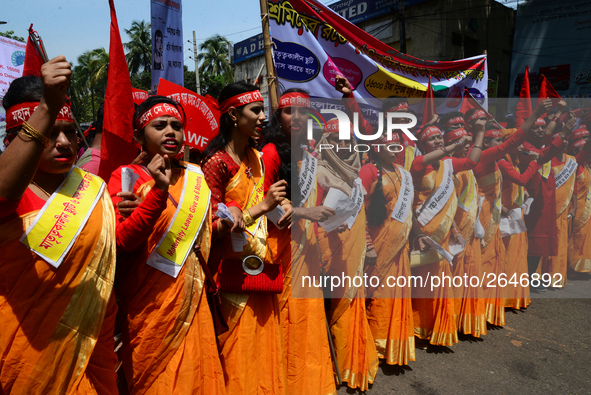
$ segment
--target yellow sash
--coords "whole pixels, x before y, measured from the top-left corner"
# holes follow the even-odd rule
[[[253,207],[262,201],[264,196],[264,172],[255,185],[252,193],[246,205],[245,209],[249,209]],[[255,221],[255,223],[245,229],[248,232],[252,235],[254,235],[262,219],[262,216]]]
[[[410,171],[411,166],[414,159],[416,149],[412,146],[407,146],[405,150],[405,156],[404,169],[408,171]]]
[[[522,186],[518,186],[517,190],[517,194],[514,200],[514,202],[517,206],[521,207],[523,205],[524,201],[524,187]]]
[[[552,168],[551,163],[551,161],[548,161],[540,168],[539,173],[546,179],[547,179],[549,175]]]
[[[203,173],[198,167],[188,164],[185,173],[183,190],[175,213],[169,227],[156,246],[147,260],[147,264],[159,270],[176,278],[189,254],[199,233],[208,210],[211,195],[210,190],[205,181]]]
[[[21,242],[54,267],[59,267],[85,225],[94,208],[102,195],[105,185],[103,180],[77,167],[73,167],[66,179],[47,201],[37,215],[32,223],[20,239]]]
[[[467,177],[468,183],[461,194],[458,199],[458,206],[465,211],[470,211],[471,206],[475,200],[477,194],[476,183],[476,179],[473,174],[472,170],[469,170],[470,175]]]

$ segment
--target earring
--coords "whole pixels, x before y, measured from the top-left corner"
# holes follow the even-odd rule
[[[236,122],[234,122],[234,127],[237,127],[238,126]]]

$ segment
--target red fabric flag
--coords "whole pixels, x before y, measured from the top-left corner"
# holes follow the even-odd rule
[[[436,112],[436,107],[433,90],[431,83],[431,78],[429,75],[429,80],[427,89],[426,94],[425,106],[424,107],[422,122],[421,127],[427,123],[431,120]]]
[[[111,19],[108,76],[104,105],[104,117],[101,147],[101,160],[98,174],[107,183],[112,172],[120,166],[130,164],[139,153],[133,139],[133,115],[135,110],[129,73],[121,39],[113,0],[109,0]]]
[[[40,77],[41,66],[45,63],[41,55],[38,51],[36,47],[31,40],[30,35],[29,35],[26,46],[23,72],[22,76],[26,76],[33,75]],[[32,23],[28,31],[31,32],[33,27]]]
[[[464,89],[463,99],[462,100],[462,104],[460,110],[461,113],[464,114],[470,110],[475,109],[480,109],[484,110],[470,93],[467,89]],[[488,119],[492,119],[492,116],[486,111],[485,111]]]
[[[220,116],[220,112],[218,108],[218,102],[210,96],[203,97],[188,89],[163,79],[159,80],[157,95],[165,96],[173,99],[180,103],[184,109],[187,120],[187,125],[184,131],[184,144],[196,149],[202,152],[212,138],[218,135],[219,127],[218,121]]]
[[[531,102],[531,97],[529,81],[529,66],[526,66],[526,69],[521,88],[519,97],[519,101],[515,110],[515,127],[521,127],[525,120],[533,113]]]
[[[560,95],[556,91],[544,75],[542,75],[542,80],[540,84],[540,89],[538,95],[537,101],[536,102],[536,106],[541,102],[547,98],[551,98],[552,104],[554,108],[561,99]],[[546,117],[545,113],[542,117]]]
[[[142,102],[146,100],[149,96],[148,92],[143,90],[137,89],[132,87],[132,91],[133,99],[134,103],[139,106]]]

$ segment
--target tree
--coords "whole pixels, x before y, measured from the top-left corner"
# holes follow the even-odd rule
[[[199,68],[201,74],[207,73],[212,75],[213,77],[227,74],[233,77],[233,71],[228,58],[228,46],[230,43],[226,38],[218,34],[208,38],[208,39],[199,46],[200,52],[197,56],[197,60],[202,63]]]
[[[24,43],[25,41],[26,40],[22,37],[16,36],[15,37],[13,29],[9,31],[4,32],[0,32],[0,36],[6,37],[7,38],[16,40]]]
[[[130,29],[124,29],[132,41],[123,44],[124,48],[129,52],[126,55],[129,71],[132,76],[137,74],[141,70],[151,72],[152,49],[151,38],[151,24],[144,21],[133,21]]]
[[[90,56],[90,60],[88,61],[89,83],[89,88],[102,88],[103,96],[106,88],[108,73],[109,59],[109,55],[107,51],[102,47],[91,51]]]
[[[108,70],[109,56],[104,48],[97,48],[97,49],[85,52],[77,58],[78,65],[72,68],[72,80],[70,88],[70,94],[72,97],[74,112],[80,122],[86,122],[93,121],[96,115],[96,111],[100,106],[104,100]]]

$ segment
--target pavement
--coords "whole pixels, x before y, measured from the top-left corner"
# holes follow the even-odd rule
[[[487,334],[479,339],[461,335],[459,342],[451,347],[437,347],[426,350],[416,349],[416,361],[407,366],[389,366],[382,362],[374,383],[367,392],[363,392],[340,386],[338,394],[363,394],[374,395],[397,394],[462,394],[466,393],[509,394],[545,394],[550,393],[591,394],[591,276],[584,275],[578,279],[570,279],[564,289],[532,293],[532,303],[528,308],[519,311],[506,309],[506,325],[502,327],[488,327]]]

